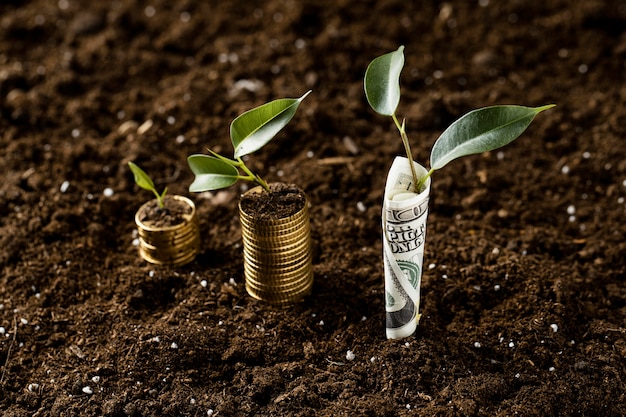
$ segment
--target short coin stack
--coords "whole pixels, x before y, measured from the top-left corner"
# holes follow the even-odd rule
[[[185,216],[185,222],[173,226],[165,227],[151,227],[143,223],[139,218],[140,208],[135,218],[139,236],[139,251],[142,258],[151,263],[156,264],[179,266],[191,262],[195,257],[199,250],[200,243],[199,230],[195,207],[192,201],[182,196],[174,196],[172,197],[187,203],[192,209],[191,213]]]

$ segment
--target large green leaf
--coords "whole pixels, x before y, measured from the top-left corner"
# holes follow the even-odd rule
[[[364,88],[367,99],[371,107],[378,113],[382,115],[391,116],[395,113],[400,100],[400,89],[399,80],[401,71],[404,65],[404,46],[400,46],[396,51],[382,55],[371,61],[367,68],[364,79]]]
[[[432,170],[438,170],[454,159],[464,156],[493,150],[501,147],[511,142],[522,134],[537,114],[555,106],[547,105],[541,107],[533,108],[521,106],[493,106],[471,111],[456,121],[445,130],[435,143],[431,152],[430,161]]]
[[[242,114],[233,120],[230,127],[230,133],[234,151],[234,157],[238,158],[256,151],[272,140],[275,135],[292,119],[299,105],[302,101],[311,91],[309,91],[301,97],[297,99],[278,99],[250,110]]]
[[[155,191],[155,185],[152,179],[137,165],[129,160],[128,164],[134,176],[134,179],[137,185],[142,188],[149,191]]]
[[[200,192],[220,189],[228,187],[237,182],[239,173],[237,168],[215,157],[201,154],[188,156],[188,164],[190,168],[195,175],[195,178],[189,188],[189,192]]]

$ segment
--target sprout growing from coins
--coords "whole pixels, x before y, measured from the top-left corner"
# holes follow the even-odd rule
[[[161,194],[157,190],[154,182],[148,174],[136,164],[129,160],[128,164],[134,176],[134,180],[139,187],[149,191],[152,191],[155,195],[160,209],[164,209],[164,202],[165,196],[167,192],[167,188],[166,186]]]
[[[409,336],[415,332],[420,318],[419,308],[421,280],[431,175],[452,161],[461,157],[493,150],[507,145],[523,133],[537,114],[555,106],[549,105],[534,108],[514,105],[503,105],[487,107],[471,111],[452,123],[436,140],[430,153],[430,170],[414,162],[405,127],[405,119],[401,124],[395,114],[400,100],[399,78],[404,64],[404,47],[400,46],[397,50],[375,58],[368,66],[364,78],[364,88],[368,102],[374,111],[382,115],[391,117],[400,134],[407,158],[396,157],[388,174],[384,197],[382,221],[383,225],[383,251],[386,297],[386,333],[388,338],[400,338]]]
[[[260,149],[273,139],[278,132],[289,123],[295,114],[299,105],[310,92],[309,91],[299,98],[286,98],[275,100],[245,112],[233,120],[230,126],[230,134],[235,156],[231,159],[223,156],[209,149],[211,155],[197,154],[188,157],[188,163],[190,168],[195,175],[195,179],[188,189],[192,192],[198,192],[222,189],[231,186],[239,180],[247,180],[262,186],[265,191],[270,192],[267,182],[249,169],[242,158]]]

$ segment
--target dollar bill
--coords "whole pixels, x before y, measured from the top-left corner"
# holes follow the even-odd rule
[[[420,316],[420,288],[423,265],[423,259],[430,186],[430,178],[421,193],[416,193],[408,158],[396,157],[388,173],[383,205],[382,221],[383,237],[383,253],[385,284],[386,338],[393,339],[408,337],[416,331]],[[427,170],[413,161],[418,175],[427,175]]]

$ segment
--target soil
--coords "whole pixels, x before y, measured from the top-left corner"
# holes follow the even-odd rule
[[[626,4],[622,1],[359,1],[334,0],[242,2],[9,0],[0,5],[0,405],[3,416],[308,416],[319,415],[374,416],[617,416],[626,415],[626,146]],[[137,188],[126,162],[133,160],[150,172],[162,172],[156,186],[185,196],[192,177],[185,158],[194,153],[230,151],[229,124],[241,112],[279,97],[297,97],[313,89],[285,130],[245,162],[268,181],[294,183],[305,191],[311,204],[315,280],[312,294],[292,308],[271,307],[248,296],[244,288],[237,204],[245,183],[220,192],[192,194],[200,217],[202,250],[193,262],[177,269],[144,263],[133,245],[134,213],[151,195]],[[363,95],[362,76],[372,58],[406,45],[399,118],[404,118],[416,161],[426,164],[433,141],[452,121],[471,109],[495,104],[558,105],[539,115],[523,136],[501,150],[455,161],[433,175],[422,292],[422,319],[416,335],[400,340],[385,340],[380,213],[385,175],[402,145],[389,120],[373,113]]]
[[[296,213],[302,209],[306,203],[306,195],[300,188],[293,184],[277,183],[272,183],[268,185],[271,192],[249,192],[242,195],[240,199],[240,207],[243,212],[256,219],[263,220],[274,220],[286,218]]]
[[[160,207],[157,199],[152,200],[140,208],[137,214],[138,218],[145,226],[153,228],[166,228],[180,224],[187,220],[193,212],[193,208],[184,202],[171,196],[165,196],[163,200],[163,207]]]

